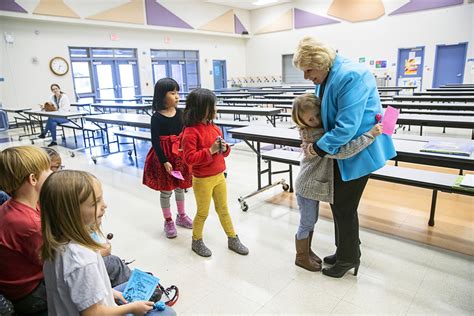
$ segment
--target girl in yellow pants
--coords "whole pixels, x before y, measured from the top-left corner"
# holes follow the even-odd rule
[[[222,132],[212,121],[216,115],[216,96],[208,89],[195,89],[188,95],[184,112],[184,128],[181,141],[184,159],[185,163],[192,167],[193,181],[193,188],[197,206],[197,212],[193,222],[192,250],[201,256],[208,257],[212,255],[211,250],[203,243],[203,230],[205,221],[209,213],[211,198],[213,201],[222,226],[228,238],[228,248],[242,255],[247,255],[249,251],[240,241],[234,230],[227,204],[227,191],[224,173],[226,167],[224,158],[230,154],[230,148],[222,138]]]

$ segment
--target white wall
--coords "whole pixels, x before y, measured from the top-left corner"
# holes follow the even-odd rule
[[[153,94],[153,88],[150,49],[167,49],[200,50],[200,60],[201,82],[203,87],[213,88],[212,59],[223,59],[227,61],[227,69],[228,77],[241,76],[246,75],[245,62],[245,39],[234,37],[224,37],[209,35],[172,32],[158,30],[134,29],[123,27],[102,26],[45,21],[39,21],[6,17],[0,17],[0,29],[4,32],[13,33],[15,40],[14,45],[3,44],[4,38],[0,39],[3,46],[0,57],[1,73],[5,78],[5,82],[0,85],[0,99],[6,107],[12,108],[36,106],[50,97],[49,87],[51,83],[58,83],[65,92],[72,96],[74,91],[71,72],[61,77],[54,75],[49,69],[49,62],[52,57],[61,56],[69,60],[68,46],[105,47],[137,48],[142,94]],[[110,33],[118,34],[120,41],[110,41]],[[170,44],[165,44],[164,37],[170,37]],[[33,56],[39,60],[37,64],[32,63]],[[37,36],[34,31],[40,31]]]
[[[248,42],[246,47],[247,65],[247,76],[270,75],[282,75],[282,54],[293,54],[298,42],[303,36],[311,35],[338,49],[341,55],[357,61],[360,57],[364,57],[368,60],[388,60],[388,69],[384,71],[377,71],[381,74],[387,73],[394,78],[390,83],[395,86],[396,66],[391,65],[397,62],[398,48],[407,48],[417,46],[425,46],[425,56],[423,80],[423,88],[429,88],[432,84],[436,44],[455,44],[461,42],[469,42],[467,59],[474,58],[474,4],[465,5],[412,13],[390,16],[386,15],[374,21],[354,23],[343,21],[341,23],[323,26],[269,34],[255,35]],[[278,6],[251,11],[252,33],[271,21],[272,17],[277,17],[289,9],[291,5],[286,4]],[[298,8],[317,14],[325,16],[331,1],[319,1],[315,4],[307,1],[302,1],[292,5]],[[468,62],[466,65],[464,82],[474,82],[474,74],[470,68],[474,66],[474,62]],[[387,13],[391,12],[405,2],[403,1],[384,1]]]

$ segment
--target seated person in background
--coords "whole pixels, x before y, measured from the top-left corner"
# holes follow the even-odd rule
[[[0,189],[11,194],[11,198],[0,206],[0,293],[13,302],[14,307],[17,314],[25,314],[41,312],[47,310],[46,290],[43,278],[43,264],[39,254],[39,250],[42,243],[40,211],[38,205],[39,195],[43,183],[50,174],[50,160],[48,156],[42,149],[32,146],[20,146],[8,148],[0,152]]]
[[[50,88],[53,94],[50,101],[53,105],[55,110],[70,111],[70,102],[66,94],[61,91],[58,84],[52,84]],[[47,146],[49,147],[57,145],[56,138],[56,132],[57,124],[65,123],[69,121],[63,118],[53,117],[49,117],[46,124],[45,128],[39,136],[38,134],[38,138],[45,138],[47,133],[51,131],[52,142]],[[46,112],[47,111],[49,106],[45,107]]]

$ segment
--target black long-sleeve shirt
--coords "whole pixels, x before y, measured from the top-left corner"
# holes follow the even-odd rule
[[[161,146],[160,141],[160,136],[179,135],[183,128],[183,114],[180,109],[176,109],[176,114],[172,117],[168,117],[161,114],[156,111],[151,118],[151,131],[152,145],[156,155],[161,163],[163,164],[169,160],[165,155]]]

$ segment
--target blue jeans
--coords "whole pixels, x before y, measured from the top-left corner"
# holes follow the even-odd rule
[[[59,118],[52,117],[48,118],[43,134],[46,135],[48,132],[49,130],[51,133],[52,141],[56,141],[56,132],[57,124],[65,123],[69,122],[68,120],[64,118]]]
[[[9,199],[10,199],[10,196],[6,193],[4,191],[0,191],[0,205],[1,205]]]
[[[298,228],[297,235],[297,239],[299,240],[308,238],[310,232],[314,231],[314,227],[318,219],[319,213],[319,201],[305,198],[297,194],[297,202],[299,207],[300,215],[300,224]]]
[[[175,311],[171,308],[167,306],[166,305],[165,310],[161,311],[154,309],[150,311],[145,314],[147,316],[157,315],[164,316],[175,316],[177,315]],[[126,282],[119,285],[114,288],[116,291],[123,292],[127,284],[127,282]],[[133,315],[131,314],[126,314],[129,315]]]

